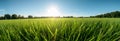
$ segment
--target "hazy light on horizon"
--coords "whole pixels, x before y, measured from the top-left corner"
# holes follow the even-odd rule
[[[45,9],[47,10],[43,13],[45,13],[44,16],[62,16],[62,13],[60,11],[58,6],[56,5],[50,4],[52,5],[47,6],[49,7]]]

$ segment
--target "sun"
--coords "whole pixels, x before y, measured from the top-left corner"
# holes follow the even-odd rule
[[[47,12],[46,16],[60,16],[60,12],[58,8],[58,7],[51,5],[53,6],[49,6],[48,10],[47,8]]]

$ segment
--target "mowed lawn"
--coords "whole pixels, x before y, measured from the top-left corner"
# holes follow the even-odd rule
[[[8,20],[0,20],[0,41],[116,41],[120,40],[120,18],[42,18],[38,19],[24,19]]]

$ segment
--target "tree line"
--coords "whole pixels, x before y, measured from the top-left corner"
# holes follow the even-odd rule
[[[56,16],[47,16],[35,17],[31,16],[33,15],[28,15],[28,17],[26,17],[19,15],[15,14],[9,15],[11,14],[5,14],[4,16],[0,16],[0,20],[9,19],[22,19],[35,18],[73,18],[73,16],[62,16],[64,17]]]
[[[15,14],[9,15],[11,14],[5,14],[4,16],[0,16],[0,20],[3,19],[20,19],[33,18],[53,18],[53,16],[48,16],[36,17],[31,16],[33,15],[28,15],[28,17],[26,17],[19,15]],[[86,17],[76,17],[79,18],[120,18],[120,11],[115,11],[113,12],[107,13],[94,16]],[[58,16],[54,16],[54,18],[75,18],[72,16],[64,16],[62,17]]]
[[[26,17],[19,15],[15,14],[9,15],[11,14],[5,14],[4,16],[0,16],[0,19],[24,19]],[[30,15],[26,18],[34,18],[32,17],[34,16]]]
[[[101,18],[120,18],[120,11],[116,11],[108,13],[107,13],[94,16],[90,16],[90,17]]]

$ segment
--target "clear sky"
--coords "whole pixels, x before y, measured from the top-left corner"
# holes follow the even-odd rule
[[[101,14],[114,11],[119,11],[120,9],[120,0],[0,0],[0,15],[3,15],[8,13],[9,14],[18,14],[26,16],[28,15],[39,16],[59,16],[57,15],[62,16],[70,16],[68,15],[73,16],[89,16]]]

